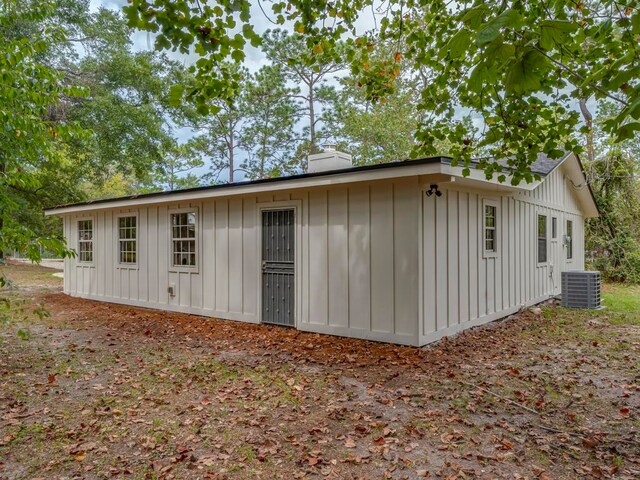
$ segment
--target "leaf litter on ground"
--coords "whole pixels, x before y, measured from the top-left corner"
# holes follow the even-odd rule
[[[52,315],[31,323],[32,338],[25,343],[7,330],[0,331],[0,478],[113,478],[128,474],[135,478],[265,478],[396,478],[519,478],[523,479],[640,478],[640,451],[637,413],[640,408],[639,328],[606,319],[607,315],[568,311],[552,306],[544,307],[542,315],[524,311],[507,320],[468,331],[433,346],[420,349],[305,333],[289,329],[252,325],[71,298],[60,293],[43,291],[33,301],[43,301]]]

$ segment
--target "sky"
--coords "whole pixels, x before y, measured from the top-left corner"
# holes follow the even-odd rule
[[[286,24],[280,28],[269,21],[259,7],[258,3],[254,2],[251,11],[251,21],[257,33],[261,34],[270,29],[292,27]],[[245,49],[246,58],[244,64],[251,72],[255,72],[268,63],[265,55],[260,49],[247,45]],[[149,50],[154,48],[154,42],[153,35],[147,32],[137,31],[132,35],[134,50]],[[97,11],[100,7],[118,11],[127,4],[127,0],[90,0],[90,10]],[[178,52],[166,51],[167,56],[184,63],[187,67],[200,58],[196,55],[185,55]],[[371,30],[375,25],[373,14],[368,13],[359,20],[357,26],[359,31]],[[189,128],[177,128],[174,133],[180,142],[184,142],[192,138],[195,132]],[[199,175],[207,173],[208,165],[191,172]],[[224,180],[228,177],[226,173],[220,176],[220,180]],[[330,79],[329,83],[337,84],[335,79]],[[238,171],[236,175],[242,176],[242,172]],[[302,122],[298,128],[302,129]]]
[[[268,20],[260,9],[257,2],[255,2],[251,9],[251,21],[258,34],[263,34],[267,29],[283,28],[287,28],[287,24],[281,27],[275,25]],[[245,52],[247,56],[245,60],[246,67],[251,71],[256,71],[261,67],[267,64],[266,58],[263,52],[259,49],[247,45]],[[127,0],[90,0],[90,7],[94,11],[102,7],[114,10],[121,10],[123,6],[127,5]],[[153,39],[151,35],[146,32],[138,32],[133,35],[132,40],[136,49],[141,50],[148,50],[153,48]],[[363,32],[375,28],[375,21],[372,14],[366,14],[361,16],[356,25],[359,31]],[[166,53],[173,58],[180,60],[184,60],[187,65],[197,60],[197,55],[187,56],[174,52],[170,51]]]

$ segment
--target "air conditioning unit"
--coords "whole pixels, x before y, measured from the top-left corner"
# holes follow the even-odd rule
[[[561,278],[562,296],[561,303],[562,307],[592,309],[602,309],[600,292],[601,290],[601,279],[600,272],[594,271],[567,271],[561,273]]]

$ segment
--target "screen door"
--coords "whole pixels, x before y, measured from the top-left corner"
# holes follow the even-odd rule
[[[262,210],[262,322],[272,324],[286,326],[295,326],[294,308],[295,302],[295,248],[294,209]]]

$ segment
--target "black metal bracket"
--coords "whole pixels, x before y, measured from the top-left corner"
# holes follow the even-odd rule
[[[436,184],[431,184],[429,189],[426,193],[427,196],[429,197],[433,195],[435,193],[437,197],[438,197],[442,196],[442,192],[438,189],[438,185]]]

